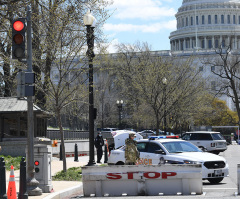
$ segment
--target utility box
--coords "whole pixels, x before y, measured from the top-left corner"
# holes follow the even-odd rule
[[[34,145],[34,161],[35,177],[36,179],[39,183],[39,188],[41,188],[44,193],[49,193],[51,192],[53,188],[52,184],[51,167],[52,153],[52,149],[50,145],[40,144],[36,144],[38,145]]]
[[[49,193],[53,190],[52,181],[51,169],[52,153],[52,149],[51,145],[45,144],[35,144],[34,147],[34,175],[35,179],[40,183],[37,186],[41,189],[43,193]],[[28,150],[26,147],[26,155],[28,155]]]

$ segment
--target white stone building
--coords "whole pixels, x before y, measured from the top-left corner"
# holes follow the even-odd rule
[[[181,6],[175,16],[177,21],[177,30],[170,33],[169,40],[170,38],[170,49],[172,55],[188,57],[194,55],[198,58],[194,62],[199,65],[199,70],[202,70],[203,76],[204,78],[208,78],[209,84],[211,87],[218,86],[220,81],[222,81],[212,74],[212,70],[216,69],[205,65],[201,62],[203,57],[217,56],[215,50],[220,46],[223,48],[232,44],[232,54],[240,55],[240,0],[183,0]],[[235,106],[229,97],[223,95],[218,97],[221,99],[225,100],[230,109],[235,110]]]

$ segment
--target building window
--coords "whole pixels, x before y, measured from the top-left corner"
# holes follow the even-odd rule
[[[205,18],[203,14],[202,16],[202,24],[206,23],[205,22]]]
[[[211,71],[215,71],[215,66],[211,66]]]
[[[240,15],[238,18],[238,22],[240,25]]]
[[[188,26],[188,18],[186,18],[186,26]]]
[[[221,15],[221,24],[224,24],[224,15]]]
[[[217,21],[217,15],[215,15],[215,24],[219,23]]]
[[[191,25],[193,25],[193,17],[191,17]]]
[[[230,24],[230,15],[227,15],[227,23]]]
[[[212,47],[212,40],[210,38],[208,41],[208,48],[211,49]]]
[[[218,48],[219,44],[218,42],[219,42],[217,38],[215,41],[215,48]]]
[[[208,24],[211,24],[211,15],[208,15]]]
[[[201,44],[202,48],[205,48],[205,44],[204,40],[201,41],[202,45]]]
[[[184,27],[184,18],[182,18],[182,27]]]
[[[198,16],[196,16],[196,25],[198,25]]]
[[[222,46],[224,49],[225,45],[225,40],[223,38],[222,42]]]
[[[233,24],[236,24],[236,17],[237,16],[233,15]]]

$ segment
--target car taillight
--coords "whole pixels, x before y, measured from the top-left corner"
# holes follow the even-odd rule
[[[211,147],[215,147],[215,143],[211,143]]]

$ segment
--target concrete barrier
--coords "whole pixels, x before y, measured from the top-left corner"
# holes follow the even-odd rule
[[[95,166],[87,167],[82,167],[82,174],[83,190],[84,196],[95,196],[99,197],[104,196],[123,196],[130,195],[128,196],[147,195],[151,196],[164,195],[181,195],[202,194],[202,180],[201,165],[150,165],[146,166],[140,165],[120,165],[118,166],[111,166],[99,167]]]

